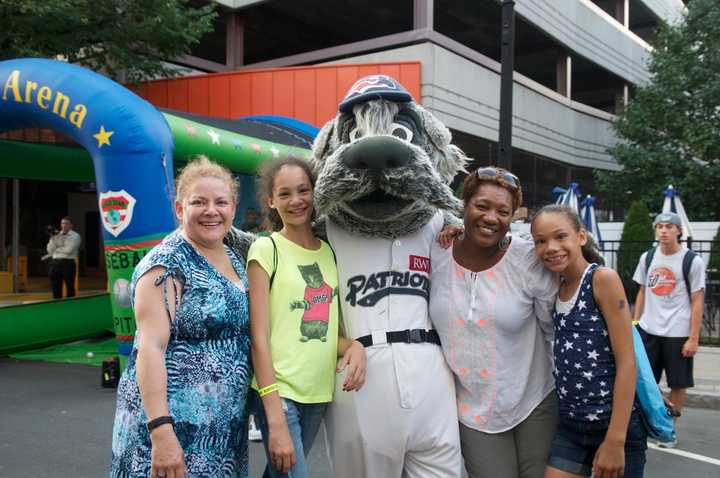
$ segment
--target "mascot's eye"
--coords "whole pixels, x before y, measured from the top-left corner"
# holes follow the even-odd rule
[[[349,137],[350,141],[354,141],[358,139],[362,136],[360,130],[357,128],[353,128],[349,133]]]
[[[393,123],[391,126],[391,134],[396,137],[402,140],[407,142],[411,142],[413,138],[413,133],[411,129],[406,126],[399,123]]]

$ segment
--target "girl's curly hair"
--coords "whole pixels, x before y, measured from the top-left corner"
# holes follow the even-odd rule
[[[282,229],[283,225],[281,218],[277,210],[269,207],[268,201],[272,196],[275,178],[280,169],[285,166],[293,166],[301,168],[306,174],[314,190],[316,177],[309,163],[305,160],[294,157],[284,157],[266,163],[261,169],[256,182],[257,196],[258,203],[261,205],[264,221],[269,227],[270,232],[278,231]],[[315,216],[315,212],[313,210],[313,220]]]

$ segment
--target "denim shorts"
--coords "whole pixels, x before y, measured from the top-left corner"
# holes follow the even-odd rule
[[[565,472],[590,477],[592,470],[592,463],[598,449],[605,437],[609,424],[609,420],[597,422],[588,422],[576,421],[561,417],[556,434],[552,442],[548,465]],[[624,478],[639,478],[643,476],[646,459],[647,437],[645,429],[638,411],[634,410],[631,416],[626,437],[625,448],[625,461]]]

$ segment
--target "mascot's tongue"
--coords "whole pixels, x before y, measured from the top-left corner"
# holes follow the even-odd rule
[[[379,189],[377,189],[369,194],[353,200],[349,205],[352,210],[359,215],[368,218],[376,218],[379,216],[393,216],[411,204],[413,201],[389,194]]]

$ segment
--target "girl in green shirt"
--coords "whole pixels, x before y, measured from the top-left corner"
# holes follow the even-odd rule
[[[253,384],[257,400],[255,413],[262,433],[268,461],[264,477],[282,477],[307,478],[309,474],[305,458],[309,451],[335,387],[335,374],[347,368],[343,390],[357,390],[363,385],[365,370],[365,352],[361,343],[338,336],[339,308],[337,295],[338,279],[334,255],[329,245],[315,236],[311,226],[314,215],[313,199],[314,177],[308,163],[297,158],[285,158],[271,162],[262,173],[259,182],[259,198],[274,232],[270,236],[257,239],[249,249],[247,270],[249,281],[252,355],[255,372]],[[337,356],[343,358],[336,367]]]

